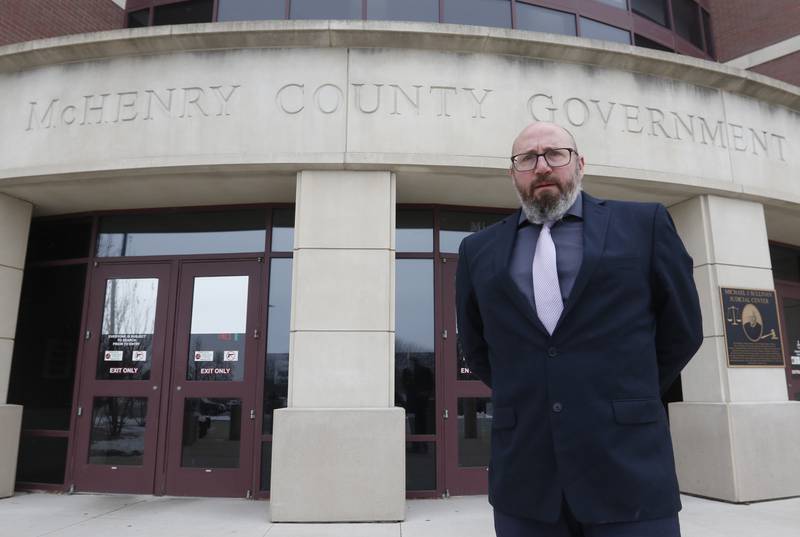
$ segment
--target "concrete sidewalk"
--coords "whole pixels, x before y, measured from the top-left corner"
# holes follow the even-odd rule
[[[13,497],[0,500],[0,536],[5,537],[205,537],[456,537],[494,537],[491,510],[484,496],[455,497],[444,500],[407,500],[406,520],[401,523],[313,524],[273,524],[269,522],[268,502],[230,499],[140,496],[135,495],[18,493]],[[800,498],[764,502],[748,505],[736,505],[684,496],[680,518],[684,537],[797,537],[800,533]]]

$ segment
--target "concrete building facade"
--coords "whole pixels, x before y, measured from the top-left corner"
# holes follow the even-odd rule
[[[275,521],[402,520],[405,497],[485,492],[492,416],[491,393],[470,374],[459,354],[453,307],[453,278],[459,240],[507,214],[518,205],[508,174],[510,141],[531,120],[555,121],[570,128],[587,163],[584,188],[594,196],[665,203],[693,259],[704,319],[704,344],[667,400],[681,491],[738,503],[800,495],[800,287],[800,88],[759,73],[758,68],[797,54],[793,36],[732,51],[729,64],[714,62],[706,16],[725,18],[714,2],[693,3],[700,33],[683,39],[675,1],[664,3],[669,28],[656,29],[626,2],[510,2],[485,0],[509,8],[509,26],[520,27],[520,4],[572,14],[576,36],[472,25],[366,20],[297,20],[222,22],[132,28],[22,42],[0,48],[0,386],[0,428],[11,432],[0,445],[0,494],[11,495],[16,487],[167,494],[269,497]],[[728,309],[723,289],[764,291],[757,341],[775,342],[781,359],[731,358],[731,330],[748,320]],[[628,34],[628,43],[645,40],[680,54],[584,37],[592,29],[589,11]],[[146,10],[149,23],[162,2],[128,2],[125,18]]]

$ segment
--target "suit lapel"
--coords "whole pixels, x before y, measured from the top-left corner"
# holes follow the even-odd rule
[[[504,220],[502,229],[498,230],[500,235],[496,252],[495,267],[500,286],[516,306],[534,326],[546,334],[546,330],[539,319],[534,309],[515,283],[510,273],[510,262],[521,209]]]
[[[556,331],[578,301],[581,295],[585,290],[589,280],[596,267],[604,249],[605,240],[609,221],[609,209],[605,206],[605,202],[592,197],[583,192],[583,259],[577,277],[555,329]]]

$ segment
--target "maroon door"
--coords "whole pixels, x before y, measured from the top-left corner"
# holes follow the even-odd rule
[[[800,401],[800,284],[776,283],[776,289],[779,301],[779,310],[782,322],[788,393],[789,400]]]
[[[455,279],[457,260],[456,256],[445,256],[441,264],[442,278],[443,329],[448,337],[443,338],[444,389],[443,394],[444,405],[445,461],[445,486],[451,495],[466,494],[485,494],[488,489],[488,475],[492,414],[491,391],[471,373],[458,344],[455,308]]]
[[[74,483],[77,490],[138,493],[152,493],[157,456],[157,436],[163,373],[169,361],[165,352],[170,264],[101,265],[93,270],[84,342],[81,353],[81,371],[74,455]]]
[[[177,309],[173,350],[173,363],[166,431],[166,471],[163,491],[167,494],[182,495],[244,497],[251,488],[256,407],[255,402],[260,321],[258,317],[262,262],[253,261],[183,262],[179,276]]]

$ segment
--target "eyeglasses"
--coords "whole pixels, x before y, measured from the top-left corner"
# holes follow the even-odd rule
[[[565,166],[571,162],[573,153],[577,155],[577,151],[571,148],[551,148],[540,154],[533,152],[522,153],[511,157],[512,165],[515,170],[520,172],[531,171],[536,167],[539,157],[543,157],[548,165],[552,168],[561,167]]]

